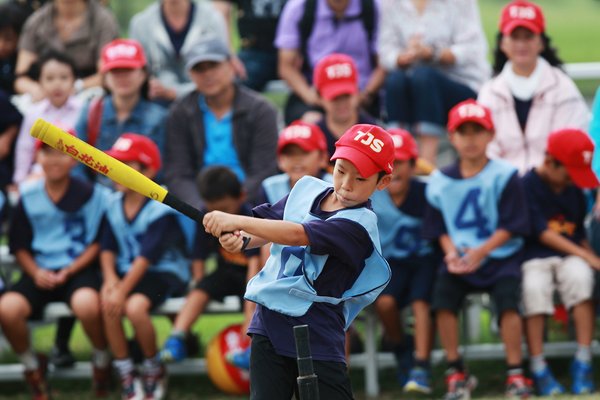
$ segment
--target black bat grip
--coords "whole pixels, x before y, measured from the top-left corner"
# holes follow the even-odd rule
[[[294,334],[297,353],[297,362],[299,374],[297,381],[300,400],[319,400],[318,378],[314,371],[310,347],[308,325],[299,325],[294,327]]]
[[[202,224],[203,214],[197,209],[173,195],[168,191],[163,201],[163,203],[180,212],[198,223]]]

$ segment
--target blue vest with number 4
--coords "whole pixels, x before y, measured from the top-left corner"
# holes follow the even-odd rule
[[[94,185],[93,194],[81,208],[74,212],[67,212],[59,209],[49,197],[45,189],[44,179],[33,182],[28,182],[20,186],[22,204],[30,222],[33,233],[33,240],[31,245],[35,261],[41,268],[56,270],[69,266],[95,239],[105,208],[109,193],[107,189],[99,185]]]
[[[498,208],[501,197],[505,187],[510,179],[517,171],[514,167],[504,161],[496,160],[490,160],[480,173],[470,178],[462,179],[454,179],[445,175],[438,170],[431,175],[426,191],[427,201],[442,213],[447,231],[452,241],[459,251],[463,249],[478,247],[488,240],[497,228],[499,215]],[[523,245],[523,239],[519,237],[513,237],[488,255],[492,258],[506,258],[516,253]]]
[[[140,240],[147,231],[149,226],[158,219],[169,214],[175,214],[176,212],[164,204],[154,201],[150,201],[145,204],[132,222],[128,222],[123,210],[123,193],[115,192],[109,201],[107,217],[119,247],[119,253],[116,260],[117,271],[121,274],[126,274],[129,270],[134,259],[140,255],[141,249]],[[183,242],[181,248],[170,248],[166,250],[158,261],[150,266],[149,271],[172,273],[185,283],[189,280],[189,262],[183,251],[185,245]]]
[[[373,209],[378,217],[378,224],[383,255],[387,259],[404,259],[410,257],[416,257],[425,256],[432,253],[432,248],[429,242],[421,238],[422,219],[407,214],[401,211],[395,204],[387,191],[376,191],[371,197]]]
[[[365,208],[340,210],[328,219],[342,218],[352,220],[365,228],[371,238],[374,250],[366,260],[364,268],[352,286],[339,297],[321,296],[314,289],[313,284],[323,270],[329,256],[312,254],[309,246],[288,246],[272,243],[270,256],[262,270],[248,282],[245,298],[262,305],[271,310],[294,317],[303,316],[314,302],[323,302],[335,305],[343,303],[344,316],[347,328],[362,309],[375,300],[390,280],[391,272],[389,265],[381,255],[376,215],[372,211]],[[285,207],[283,219],[301,224],[318,218],[309,212],[314,200],[331,185],[314,177],[302,177],[290,192]]]

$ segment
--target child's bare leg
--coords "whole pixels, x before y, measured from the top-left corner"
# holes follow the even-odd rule
[[[157,352],[156,335],[154,327],[152,323],[150,314],[151,304],[150,300],[145,296],[141,294],[132,294],[127,300],[125,306],[125,314],[133,326],[135,331],[135,336],[138,343],[145,358],[151,358],[155,356]]]
[[[522,352],[521,348],[522,334],[523,329],[520,315],[515,311],[508,310],[501,315],[500,326],[501,334],[505,347],[507,365],[512,366],[520,365],[522,361]]]
[[[71,297],[71,307],[73,312],[80,321],[84,330],[95,349],[105,349],[107,346],[107,341],[104,332],[99,295],[97,291],[88,287],[76,290]]]
[[[204,311],[210,300],[208,293],[203,290],[193,289],[188,295],[184,305],[178,314],[173,327],[173,331],[188,332],[191,327],[196,320]]]
[[[431,349],[433,332],[432,327],[432,323],[430,315],[430,309],[429,304],[421,300],[418,300],[412,303],[413,315],[414,315],[415,335],[415,355],[416,359],[426,361],[424,360],[429,360]]]
[[[593,338],[594,326],[594,308],[592,300],[588,300],[578,304],[573,307],[573,316],[576,333],[577,344],[585,346],[590,346]]]
[[[460,359],[458,348],[459,344],[458,317],[451,311],[442,309],[437,311],[436,318],[437,327],[441,344],[445,351],[447,362],[453,362]]]
[[[105,333],[113,355],[115,359],[124,359],[129,356],[126,336],[122,324],[122,315],[112,315],[105,309],[103,309],[103,318]]]
[[[4,334],[11,345],[15,353],[21,354],[27,351],[30,347],[29,337],[27,323],[27,319],[32,312],[31,307],[25,297],[19,293],[13,292],[9,292],[2,297],[0,301],[0,321],[2,328]]]
[[[526,338],[530,357],[542,355],[543,353],[543,349],[544,339],[543,339],[545,320],[545,315],[541,314],[528,316],[525,320],[525,326]]]
[[[404,338],[404,335],[400,318],[400,313],[398,309],[396,299],[392,296],[386,295],[382,295],[376,300],[375,304],[376,310],[379,318],[382,323],[384,330],[384,334],[387,340],[394,344],[398,344],[402,342]]]

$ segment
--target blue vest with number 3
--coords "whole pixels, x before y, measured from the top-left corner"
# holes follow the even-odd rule
[[[497,228],[498,224],[498,206],[505,187],[510,179],[517,171],[514,167],[504,161],[496,160],[490,160],[481,172],[471,178],[463,179],[454,179],[445,175],[438,170],[431,175],[426,191],[427,201],[442,213],[448,234],[457,249],[478,247],[488,240]],[[516,253],[523,245],[523,239],[519,237],[514,237],[490,253],[489,258],[506,258]]]
[[[22,204],[30,222],[33,233],[33,240],[31,245],[35,261],[41,268],[56,270],[69,266],[92,242],[95,238],[103,215],[109,194],[108,189],[98,185],[94,185],[93,194],[81,208],[74,212],[67,212],[59,209],[49,197],[45,189],[45,181],[42,179],[34,182],[28,182],[20,186]]]
[[[287,246],[274,243],[271,247],[270,256],[262,270],[248,282],[245,298],[262,305],[273,311],[294,317],[303,316],[314,302],[322,302],[336,305],[342,303],[345,321],[347,329],[355,317],[363,308],[374,301],[388,283],[391,276],[391,271],[387,261],[381,256],[376,214],[365,208],[341,210],[328,219],[341,218],[352,220],[365,228],[373,242],[374,252],[366,259],[363,270],[352,286],[339,297],[320,296],[313,287],[313,282],[320,276],[329,256],[312,254],[309,246]],[[332,185],[313,177],[304,177],[299,180],[291,191],[286,203],[283,220],[302,223],[318,219],[309,212],[315,198]]]
[[[432,248],[429,242],[421,238],[422,218],[418,218],[407,214],[401,211],[395,204],[387,191],[377,191],[371,197],[373,209],[378,217],[378,223],[383,255],[386,259],[404,259],[410,257],[416,257],[425,256],[432,253]]]

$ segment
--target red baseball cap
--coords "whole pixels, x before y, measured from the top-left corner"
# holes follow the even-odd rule
[[[141,45],[138,41],[131,39],[116,39],[107,44],[102,48],[101,57],[101,64],[100,71],[104,73],[113,69],[120,68],[127,68],[132,69],[141,68],[146,65],[146,59],[144,51]]]
[[[132,133],[125,133],[120,136],[106,153],[111,156],[120,161],[134,161],[139,162],[143,165],[157,171],[161,168],[161,159],[160,152],[157,145],[149,138],[143,135]]]
[[[542,10],[538,5],[528,1],[522,0],[515,0],[506,5],[502,11],[500,23],[500,30],[503,35],[509,35],[516,27],[523,27],[537,34],[542,34],[545,30],[545,19]]]
[[[447,130],[450,132],[455,132],[464,122],[473,122],[479,124],[487,130],[492,131],[494,130],[494,126],[490,110],[484,106],[472,99],[468,99],[455,105],[450,111],[448,117]]]
[[[594,145],[591,139],[584,131],[577,129],[570,129],[566,128],[553,132],[549,135],[547,145],[547,153],[563,164],[572,180],[578,187],[585,188],[597,188],[600,184],[591,166],[594,149]]]
[[[297,145],[305,151],[308,152],[315,150],[327,151],[327,144],[324,133],[322,131],[317,125],[307,123],[298,120],[293,122],[280,133],[277,146],[277,154],[281,153],[285,146],[292,144]]]
[[[354,61],[351,57],[344,54],[339,54],[335,53],[325,57],[319,61],[315,67],[313,77],[313,82],[316,88],[322,97],[327,100],[331,100],[338,96],[346,94],[354,94],[358,93],[358,74],[356,65]]]
[[[367,178],[376,173],[383,171],[389,174],[392,172],[394,159],[394,143],[390,134],[382,128],[376,125],[364,124],[359,124],[353,126],[345,132],[335,144],[337,148],[330,160],[345,159],[349,161],[355,166],[362,177]]]
[[[396,160],[409,160],[418,158],[418,147],[416,142],[411,133],[403,129],[397,128],[393,128],[388,130],[388,131],[392,138],[394,145],[394,154]]]

